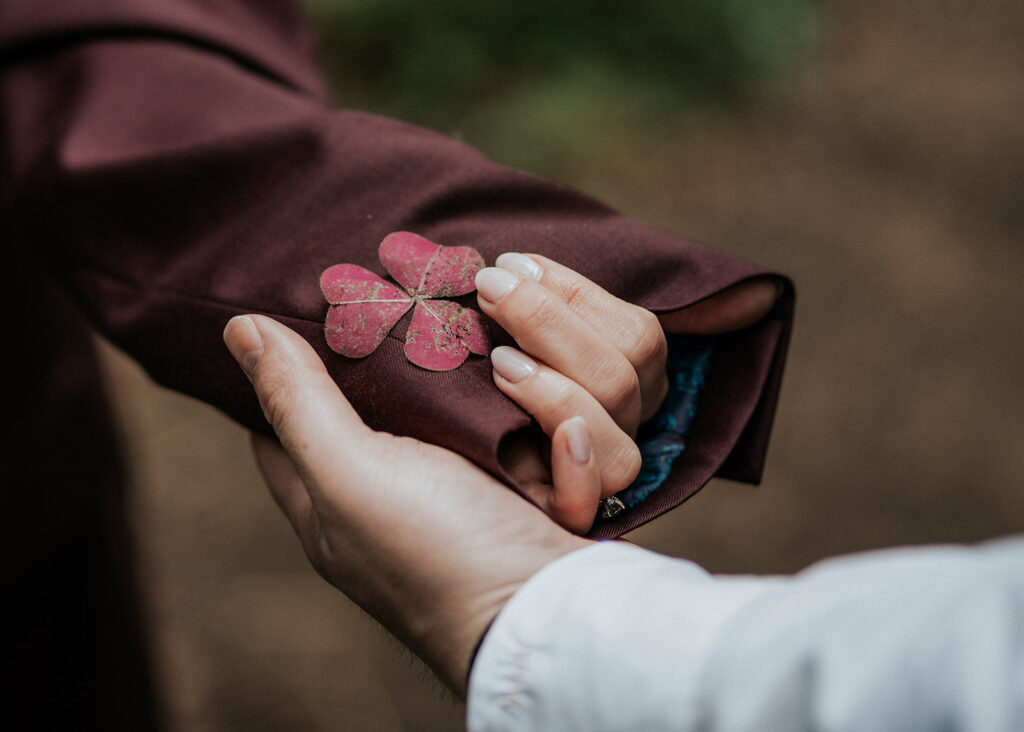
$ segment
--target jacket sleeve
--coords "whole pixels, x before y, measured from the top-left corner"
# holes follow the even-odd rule
[[[209,402],[250,428],[267,430],[254,396],[219,340],[224,323],[235,314],[258,311],[283,321],[311,342],[344,392],[371,427],[417,437],[455,450],[507,481],[496,458],[503,437],[529,426],[530,419],[492,385],[488,359],[475,356],[453,372],[434,373],[409,364],[402,353],[402,324],[370,357],[347,360],[327,349],[322,330],[327,309],[318,287],[319,274],[330,265],[347,261],[383,274],[375,252],[390,231],[410,229],[444,245],[474,245],[490,264],[503,250],[540,252],[581,272],[620,296],[657,312],[684,307],[763,270],[623,216],[574,191],[498,165],[453,139],[398,121],[331,106],[313,62],[312,45],[296,3],[236,0],[112,0],[79,4],[56,0],[0,0],[0,189],[8,247],[34,252],[75,296],[97,328],[140,362],[157,382]],[[759,479],[783,366],[793,301],[791,288],[764,322],[723,339],[688,448],[663,487],[636,509],[595,529],[598,535],[619,534],[678,504],[716,474],[754,482]]]
[[[977,547],[937,547],[891,550],[828,560],[792,577],[713,577],[691,562],[669,558],[618,542],[603,542],[559,559],[530,579],[506,605],[483,641],[469,679],[468,729],[496,732],[545,729],[724,732],[812,730],[898,732],[934,730],[1011,732],[1024,726],[1024,537],[1019,537]]]

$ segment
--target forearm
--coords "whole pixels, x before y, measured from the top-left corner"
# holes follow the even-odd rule
[[[1024,647],[1019,630],[1024,619],[1024,540],[973,549],[938,548],[869,554],[829,561],[791,578],[713,578],[691,563],[659,557],[632,547],[604,544],[564,558],[533,578],[504,609],[481,648],[470,682],[469,715],[470,729],[613,729],[790,730],[1017,729],[1022,722]]]
[[[5,0],[0,52],[0,110],[3,116],[3,218],[11,246],[40,252],[106,335],[140,361],[157,381],[222,408],[248,427],[267,430],[258,406],[218,341],[227,319],[242,312],[263,312],[291,326],[312,344],[361,415],[375,428],[416,436],[456,450],[501,477],[497,454],[503,437],[530,424],[528,415],[494,389],[487,359],[476,357],[442,377],[408,363],[402,353],[402,332],[394,332],[366,359],[349,360],[330,351],[322,335],[327,306],[317,288],[320,272],[345,261],[378,271],[377,245],[392,230],[414,230],[442,244],[475,246],[489,263],[501,252],[520,250],[538,251],[579,271],[623,298],[659,312],[687,306],[762,270],[616,213],[576,192],[496,165],[465,145],[421,128],[357,112],[331,109],[319,89],[302,33],[275,33],[275,15],[298,17],[289,4],[238,3],[227,17],[190,2],[71,4]],[[692,467],[631,526],[681,501],[717,471],[747,480],[758,479],[782,367],[793,301],[788,296],[765,321],[728,339],[717,362],[718,384],[705,402],[708,418],[691,442]]]

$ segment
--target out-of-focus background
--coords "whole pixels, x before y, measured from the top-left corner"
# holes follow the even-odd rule
[[[466,1],[310,0],[339,104],[400,116],[464,138],[504,163],[569,183],[637,217],[789,273],[798,283],[798,318],[764,483],[756,488],[715,480],[687,504],[629,536],[634,542],[727,572],[789,572],[830,554],[896,544],[978,540],[1024,530],[1024,327],[1024,6],[1017,0],[699,0],[607,2],[528,0],[488,8]],[[104,346],[136,480],[138,525],[170,726],[182,730],[459,730],[461,712],[383,632],[313,573],[251,464],[246,433],[203,404],[156,388],[124,355]]]

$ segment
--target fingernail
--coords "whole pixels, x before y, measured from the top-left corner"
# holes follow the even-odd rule
[[[582,417],[578,416],[567,420],[564,424],[564,431],[566,435],[569,453],[576,462],[582,465],[589,463],[592,453],[591,439],[585,421]]]
[[[475,280],[476,287],[482,297],[490,302],[496,302],[513,290],[519,284],[520,280],[514,273],[501,268],[490,267],[480,270],[477,274]]]
[[[263,343],[261,335],[250,317],[243,315],[233,317],[226,325],[223,335],[224,341],[232,355],[250,380],[251,381],[254,370],[263,352]]]
[[[539,265],[532,259],[524,254],[512,252],[501,254],[496,260],[496,265],[504,269],[514,272],[524,278],[536,281],[540,280],[543,274]]]
[[[500,376],[508,381],[515,383],[520,381],[534,373],[537,368],[537,363],[521,352],[512,347],[500,346],[492,350],[491,357],[493,368]]]

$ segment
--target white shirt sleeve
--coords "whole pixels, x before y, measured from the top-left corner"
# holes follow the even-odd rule
[[[792,577],[713,577],[691,562],[668,558],[619,542],[603,542],[563,557],[532,577],[502,610],[481,646],[469,681],[468,726],[472,732],[511,730],[699,730],[705,732],[752,730],[867,730],[871,732],[926,730],[1024,730],[1024,539],[1012,539],[973,548],[940,547],[891,550],[828,560]]]

